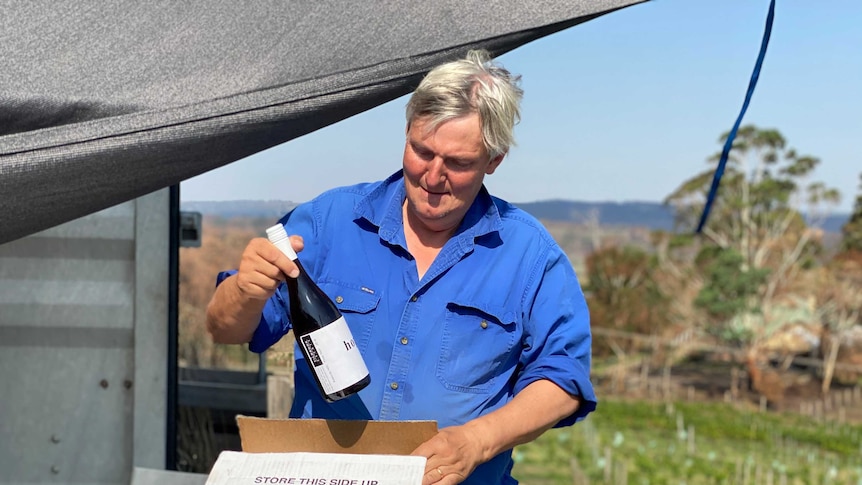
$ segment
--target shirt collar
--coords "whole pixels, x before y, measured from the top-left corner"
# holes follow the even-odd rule
[[[403,226],[402,205],[406,196],[403,175],[403,171],[399,170],[380,183],[370,192],[358,202],[355,208],[355,217],[364,219],[377,227],[380,237],[391,244],[403,244]],[[502,220],[494,200],[483,185],[461,223],[453,238],[459,239],[462,244],[471,245],[476,238],[501,230]]]

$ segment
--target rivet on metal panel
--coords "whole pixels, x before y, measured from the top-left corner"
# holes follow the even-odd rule
[[[52,475],[53,474],[59,474],[60,470],[56,465],[52,465],[51,468]]]
[[[107,380],[106,379],[102,379],[99,384],[103,389],[107,389],[109,384]]]
[[[61,441],[59,437],[56,435],[52,434],[51,438],[51,442],[56,444],[60,442]]]
[[[133,384],[131,380],[126,379],[123,384],[126,390],[127,389],[131,389]]]

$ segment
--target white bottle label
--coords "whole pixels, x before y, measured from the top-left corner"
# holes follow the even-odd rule
[[[368,374],[368,370],[343,316],[331,324],[302,336],[299,339],[305,350],[313,370],[317,376],[326,394],[331,394],[341,391],[363,379]]]

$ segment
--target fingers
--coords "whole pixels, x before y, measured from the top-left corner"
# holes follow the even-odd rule
[[[463,472],[453,472],[447,471],[452,467],[440,466],[427,469],[423,478],[423,485],[430,485],[434,484],[439,485],[454,485],[460,483],[465,480],[466,476],[461,473]]]
[[[295,252],[300,253],[304,248],[304,241],[302,237],[297,235],[293,235],[289,237],[291,245]]]
[[[413,451],[413,455],[423,456],[427,457],[425,472],[423,476],[423,485],[452,485],[463,482],[480,462],[477,454],[466,434],[463,427],[453,427],[443,429],[430,439],[422,444]]]
[[[296,277],[299,273],[297,265],[265,238],[255,238],[250,241],[243,252],[237,275],[237,284],[240,289],[247,297],[255,299],[266,299],[273,295],[281,282],[285,281],[286,277]],[[292,248],[299,253],[304,247],[302,238],[297,235],[290,238]]]
[[[295,279],[299,274],[299,270],[295,262],[281,252],[276,247],[277,255],[274,260],[269,260],[273,265],[279,269],[282,274]],[[304,244],[303,239],[299,236],[290,236],[291,245],[295,252],[298,253],[304,248]]]
[[[422,485],[430,485],[435,484],[441,481],[445,478],[445,474],[440,467],[434,467],[436,468],[427,469],[423,477]]]

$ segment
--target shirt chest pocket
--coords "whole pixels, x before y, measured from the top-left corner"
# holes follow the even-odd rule
[[[514,353],[514,347],[518,336],[514,313],[480,304],[452,301],[447,304],[443,325],[441,349],[436,372],[438,378],[446,388],[454,391],[476,393],[486,392],[500,379],[508,379],[511,370],[518,360]]]
[[[319,285],[324,292],[330,297],[344,317],[361,353],[366,354],[369,339],[372,333],[380,297],[371,290],[360,285],[354,285],[338,282],[324,282]]]

